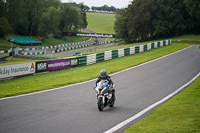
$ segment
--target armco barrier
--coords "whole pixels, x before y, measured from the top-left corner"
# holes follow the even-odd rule
[[[91,55],[87,55],[87,65],[88,65],[96,63],[96,54],[89,54]]]
[[[133,54],[135,54],[135,46],[131,46],[133,47],[130,47],[130,52],[131,56]]]
[[[94,54],[85,56],[77,57],[79,62],[79,66],[89,65],[92,64],[100,62],[106,60],[108,60],[120,57],[131,55],[147,51],[152,49],[157,48],[164,46],[170,45],[171,44],[171,40],[164,40],[166,41],[155,42],[143,45],[137,46],[133,46],[129,48],[122,48],[122,49],[106,51],[102,53]]]
[[[104,60],[108,60],[112,59],[112,51],[105,51],[104,53],[105,57],[104,55]]]
[[[147,51],[147,45],[143,45],[144,47],[144,52]]]
[[[144,45],[140,45],[139,48],[140,46],[139,53],[145,52],[144,51]]]
[[[82,57],[78,57],[78,64],[79,66],[83,66],[87,65],[87,56],[80,56]]]
[[[140,47],[139,46],[135,46],[135,53],[139,53],[140,51]]]
[[[100,53],[96,54],[96,62],[99,62],[104,61],[104,53]]]
[[[130,55],[130,48],[125,48],[124,51],[124,55],[126,56]]]
[[[124,48],[120,49],[118,49],[118,57],[123,57],[124,55]]]
[[[154,48],[158,48],[158,42],[154,42]]]
[[[151,43],[147,44],[147,50],[150,50],[151,48]]]
[[[155,48],[154,43],[151,43],[151,49],[154,49]]]
[[[112,53],[112,59],[119,57],[118,56],[118,50],[113,50]]]
[[[159,42],[157,42],[157,48],[161,47],[161,43]]]
[[[166,41],[163,41],[163,46],[166,46]]]

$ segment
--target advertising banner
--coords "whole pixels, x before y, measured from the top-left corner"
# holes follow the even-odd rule
[[[104,38],[117,38],[115,34],[110,34],[96,33],[83,33],[69,32],[62,32],[62,35],[65,36],[72,36],[85,37],[89,37]]]
[[[33,63],[28,63],[20,64],[10,65],[0,66],[0,79],[12,77],[25,75],[30,74],[34,74],[35,72],[35,62],[31,62]]]
[[[47,71],[47,61],[39,61],[41,62],[36,62],[36,73],[40,72],[44,72]]]
[[[37,74],[38,72],[53,71],[64,69],[71,68],[69,67],[77,66],[78,64],[78,59],[76,58],[70,58],[66,59],[62,59],[52,60],[46,61],[36,62],[36,70]]]
[[[53,71],[58,70],[69,68],[71,66],[70,59],[59,59],[57,60],[50,60],[47,62],[48,64],[47,70],[49,71]]]

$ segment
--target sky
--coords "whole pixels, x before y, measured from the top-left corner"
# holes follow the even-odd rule
[[[86,5],[90,7],[94,6],[99,7],[104,5],[113,6],[116,8],[125,8],[129,5],[127,4],[130,4],[132,0],[60,0],[64,3],[69,2],[82,3],[83,1],[84,5]]]

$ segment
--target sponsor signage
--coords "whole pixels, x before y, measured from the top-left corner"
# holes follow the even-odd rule
[[[42,72],[47,71],[47,61],[43,61],[39,62],[36,62],[36,72]]]
[[[50,71],[54,71],[58,70],[65,69],[75,66],[79,65],[78,64],[78,59],[74,58],[70,58],[68,59],[64,59],[52,60],[46,61],[36,62],[36,72],[41,72]]]
[[[117,38],[115,34],[109,34],[95,33],[82,33],[68,32],[63,32],[62,35],[65,36],[72,36],[85,37],[89,37],[104,38]]]
[[[30,74],[34,74],[35,72],[35,62],[31,62],[33,63],[28,63],[20,64],[12,65],[0,66],[0,79],[11,77],[20,76]]]
[[[61,59],[57,60],[49,60],[47,63],[47,69],[48,71],[52,71],[64,69],[69,68],[71,66],[70,59]]]

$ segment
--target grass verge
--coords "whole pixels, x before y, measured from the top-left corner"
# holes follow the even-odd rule
[[[1,63],[0,66],[7,65],[16,64],[25,63],[34,62],[38,60],[26,59],[18,58],[14,58],[10,59],[9,57],[5,59],[9,62],[3,63]]]
[[[164,104],[151,113],[146,117],[132,126],[132,127],[124,131],[124,133],[138,133],[136,132],[143,133],[199,133],[200,131],[200,81],[200,77],[194,81],[194,82],[175,97],[174,97],[169,101]]]
[[[12,80],[1,81],[0,84],[0,98],[4,97],[11,96],[28,93],[38,91],[45,90],[53,88],[58,87],[75,83],[89,80],[95,78],[99,75],[99,71],[102,69],[107,69],[107,70],[109,74],[137,65],[154,59],[174,52],[189,46],[191,45],[187,43],[175,43],[172,45],[163,47],[146,52],[119,58],[87,66],[71,68],[71,69],[62,70],[43,74],[36,74],[36,75],[17,78],[15,78]]]

